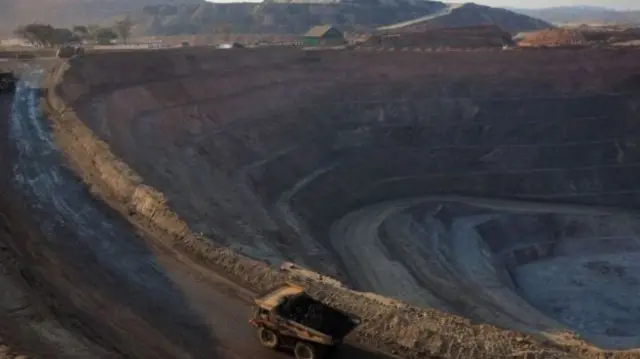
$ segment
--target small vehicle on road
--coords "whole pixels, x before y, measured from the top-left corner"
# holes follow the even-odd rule
[[[17,79],[15,73],[11,71],[6,71],[0,70],[0,93],[6,93],[15,91]]]
[[[318,301],[305,293],[304,288],[292,283],[286,283],[256,298],[249,323],[257,328],[258,338],[262,345],[271,349],[292,349],[296,359],[314,359],[329,358],[335,349],[342,344],[344,337],[360,324],[360,319]]]

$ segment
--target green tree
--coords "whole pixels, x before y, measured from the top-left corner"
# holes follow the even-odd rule
[[[50,25],[46,24],[32,23],[33,24],[23,25],[14,30],[14,34],[24,39],[30,43],[34,46],[39,47],[48,47],[52,46],[52,42],[54,34],[54,28]]]
[[[21,26],[14,30],[14,34],[21,37],[35,46],[40,47],[47,47],[60,46],[76,39],[72,31],[65,28],[55,28],[48,24],[42,24],[35,23]]]

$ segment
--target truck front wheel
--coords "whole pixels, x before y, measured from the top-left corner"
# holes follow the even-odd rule
[[[275,332],[272,331],[266,328],[259,328],[258,331],[258,337],[262,345],[266,347],[271,349],[275,349],[277,348],[279,343],[279,339]]]
[[[302,341],[296,343],[294,350],[295,358],[298,359],[320,359],[324,357],[324,351],[312,344]]]

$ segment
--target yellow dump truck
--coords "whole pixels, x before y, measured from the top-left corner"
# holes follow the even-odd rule
[[[292,283],[287,283],[257,297],[254,301],[254,306],[249,323],[257,328],[258,338],[265,347],[272,349],[292,349],[296,359],[313,359],[328,358],[336,347],[342,344],[344,337],[359,325],[360,319],[324,304],[314,299],[305,292],[304,288]]]

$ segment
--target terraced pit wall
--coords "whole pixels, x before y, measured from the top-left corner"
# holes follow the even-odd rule
[[[347,213],[370,204],[404,197],[444,194],[635,207],[639,190],[633,180],[638,163],[637,82],[634,76],[637,53],[626,51],[492,51],[468,53],[429,53],[302,52],[282,49],[223,51],[184,49],[177,51],[90,54],[70,60],[50,76],[49,104],[57,130],[57,140],[82,176],[103,199],[124,205],[132,220],[144,219],[176,241],[169,245],[179,245],[233,275],[240,276],[255,289],[262,289],[285,277],[263,265],[214,246],[225,244],[256,258],[265,260],[292,259],[348,282],[339,262],[329,267],[322,264],[332,250],[322,242],[331,223]],[[379,300],[316,282],[309,282],[315,294],[367,319],[357,335],[363,342],[380,343],[410,357],[428,352],[445,356],[497,357],[544,346],[529,337],[483,325],[474,325],[458,317]]]

